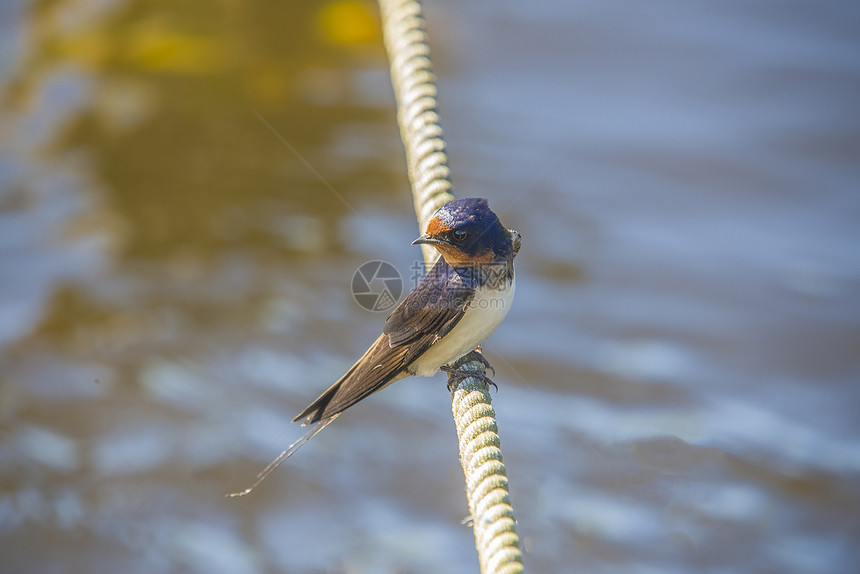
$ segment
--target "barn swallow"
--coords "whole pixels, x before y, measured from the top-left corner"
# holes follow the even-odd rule
[[[259,474],[257,482],[248,489],[230,496],[246,495],[286,459],[352,405],[391,384],[408,376],[432,376],[440,370],[450,373],[455,379],[469,376],[481,378],[491,383],[485,376],[460,371],[448,366],[468,353],[491,369],[481,354],[473,352],[496,330],[510,310],[515,291],[514,260],[521,243],[520,233],[504,227],[485,199],[469,198],[449,202],[438,210],[428,222],[425,233],[413,241],[412,245],[425,244],[435,247],[441,255],[427,275],[387,318],[382,333],[364,354],[346,373],[299,414],[292,422],[302,422],[302,426],[315,425],[301,439],[292,445]]]

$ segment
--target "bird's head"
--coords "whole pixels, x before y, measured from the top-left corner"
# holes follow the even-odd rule
[[[505,261],[516,253],[513,240],[520,237],[518,233],[507,230],[493,211],[489,208],[487,200],[479,198],[467,198],[452,201],[443,206],[432,216],[427,225],[425,234],[415,240],[413,244],[428,244],[434,246],[451,266],[475,265]]]

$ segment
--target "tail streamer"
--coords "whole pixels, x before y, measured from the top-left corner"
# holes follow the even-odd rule
[[[249,494],[290,457],[312,438],[320,432],[340,415],[340,412],[313,425],[302,437],[290,445],[273,460],[257,475],[256,480],[251,486],[243,490],[225,495],[228,498],[235,498],[244,496]]]

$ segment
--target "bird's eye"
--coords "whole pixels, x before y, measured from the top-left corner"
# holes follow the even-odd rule
[[[452,232],[451,237],[454,243],[461,243],[467,238],[468,232],[464,230],[460,229]]]

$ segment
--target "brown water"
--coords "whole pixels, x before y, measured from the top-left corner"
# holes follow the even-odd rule
[[[398,573],[476,573],[472,533],[459,523],[467,513],[445,378],[406,380],[357,406],[304,448],[249,498],[225,500],[302,431],[288,421],[361,354],[385,316],[363,310],[349,293],[353,272],[368,259],[392,261],[410,284],[417,231],[374,7],[360,2],[183,2],[2,0],[0,8],[0,568],[5,572]],[[668,0],[656,2],[432,3],[428,10],[457,195],[487,197],[505,223],[523,233],[516,306],[486,347],[501,389],[494,398],[529,572],[855,572],[860,561],[860,298],[860,9],[850,3],[699,4]]]

